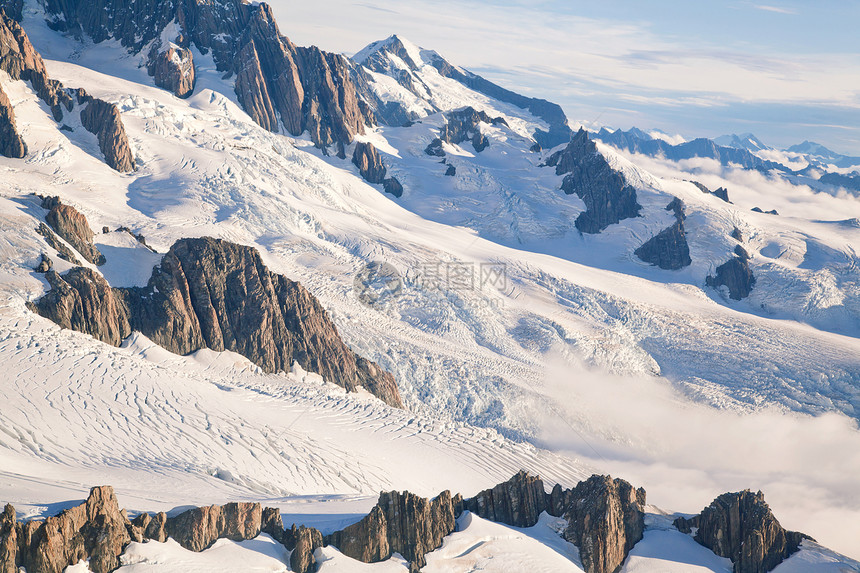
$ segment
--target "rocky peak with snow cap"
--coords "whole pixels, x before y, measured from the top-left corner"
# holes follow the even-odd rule
[[[365,125],[373,123],[373,115],[360,102],[350,76],[346,58],[314,48],[299,48],[281,34],[269,5],[247,0],[227,0],[218,3],[186,2],[175,3],[168,0],[146,0],[129,4],[115,0],[97,0],[92,2],[45,0],[45,8],[52,27],[73,34],[85,34],[97,43],[114,37],[135,53],[145,52],[148,56],[148,68],[157,83],[182,97],[189,95],[194,83],[194,64],[189,48],[193,45],[204,54],[211,53],[219,70],[233,75],[236,93],[242,106],[254,121],[266,129],[277,132],[283,128],[294,136],[308,131],[315,144],[321,147],[349,144],[355,134],[364,132]],[[163,37],[168,30],[178,30],[176,37]]]

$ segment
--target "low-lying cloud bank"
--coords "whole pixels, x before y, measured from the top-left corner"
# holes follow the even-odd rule
[[[860,555],[860,434],[856,420],[835,413],[812,417],[768,409],[746,412],[719,410],[691,402],[664,379],[652,377],[619,377],[582,366],[556,361],[548,370],[545,392],[561,409],[546,417],[540,445],[573,455],[597,467],[647,489],[649,503],[674,511],[697,513],[720,493],[745,489],[762,490],[775,514],[785,527],[807,533],[826,546],[857,559]]]

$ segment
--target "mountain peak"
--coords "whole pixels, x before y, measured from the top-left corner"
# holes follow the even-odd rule
[[[422,49],[418,46],[410,41],[396,34],[394,34],[385,39],[373,42],[354,55],[352,59],[357,63],[363,65],[374,55],[383,53],[396,56],[403,60],[409,68],[415,70],[424,62],[421,56]]]
[[[769,147],[756,137],[754,134],[747,132],[748,133],[724,135],[713,139],[716,144],[725,147],[729,147],[741,149],[745,149],[751,151],[757,151],[765,149],[769,149]]]

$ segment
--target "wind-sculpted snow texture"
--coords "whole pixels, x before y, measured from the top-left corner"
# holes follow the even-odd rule
[[[50,270],[48,279],[53,288],[33,306],[39,313],[64,327],[84,332],[116,347],[136,329],[171,352],[185,355],[205,347],[217,351],[230,350],[245,356],[267,372],[288,371],[294,362],[353,392],[361,386],[393,406],[403,407],[394,378],[375,364],[355,355],[341,340],[336,329],[316,299],[299,284],[267,270],[256,250],[219,240],[205,238],[178,241],[167,253],[145,288],[112,289],[103,278],[88,269],[77,267],[62,277]]]

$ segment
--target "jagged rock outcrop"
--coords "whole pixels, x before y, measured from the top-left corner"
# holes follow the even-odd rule
[[[71,249],[68,248],[54,233],[45,223],[40,223],[39,227],[36,228],[36,232],[43,236],[51,247],[57,251],[58,257],[75,265],[79,265],[81,264]]]
[[[402,196],[404,190],[402,185],[397,178],[392,177],[386,178],[383,182],[383,188],[385,192],[394,196],[398,198]]]
[[[164,48],[158,45],[153,45],[148,56],[147,69],[157,86],[172,92],[178,97],[183,98],[189,97],[194,89],[196,78],[196,72],[193,59],[193,54],[190,49],[176,45],[170,45]]]
[[[453,165],[448,164],[447,169],[446,168],[445,176],[456,176],[456,167]]]
[[[285,533],[286,537],[285,546],[291,550],[290,561],[290,566],[292,571],[300,573],[310,573],[317,570],[317,564],[314,554],[316,549],[323,546],[324,542],[322,534],[316,529],[303,526],[299,526],[293,525],[291,530]]]
[[[165,349],[184,355],[206,347],[216,351],[229,350],[241,354],[268,372],[289,371],[294,362],[351,392],[363,387],[390,405],[403,407],[394,377],[374,363],[358,356],[343,342],[325,310],[302,285],[267,270],[256,249],[212,238],[178,240],[154,270],[147,287],[111,289],[103,277],[88,269],[77,267],[61,277],[52,271],[46,274],[52,289],[32,305],[32,309],[64,327],[84,332],[112,345],[117,345],[135,329]]]
[[[728,196],[728,192],[726,188],[720,186],[717,190],[712,191],[707,187],[701,183],[694,181],[689,181],[698,188],[704,193],[713,195],[728,203],[731,203]]]
[[[0,68],[8,73],[13,80],[21,80],[28,81],[38,96],[49,106],[56,121],[61,121],[64,116],[64,109],[70,111],[74,108],[71,96],[63,88],[62,84],[49,78],[42,59],[33,46],[23,28],[0,8]]]
[[[0,88],[0,155],[11,158],[21,158],[25,157],[28,151],[26,144],[18,131],[13,108],[11,103],[1,85]]]
[[[11,505],[7,504],[2,514],[0,514],[0,573],[18,573],[18,565],[17,555],[18,551],[18,527],[15,510]]]
[[[537,522],[542,511],[549,510],[549,500],[542,481],[539,477],[533,476],[524,471],[520,471],[506,482],[497,485],[491,489],[485,490],[470,498],[463,501],[463,508],[483,518],[519,527],[533,527]]]
[[[155,0],[130,3],[113,0],[46,0],[46,10],[53,18],[49,23],[72,33],[87,33],[96,43],[114,37],[135,53],[160,43],[162,30],[175,19],[183,33],[176,43],[179,47],[180,61],[172,70],[191,70],[194,60],[184,58],[181,51],[195,45],[204,55],[211,53],[218,69],[235,76],[234,87],[240,103],[253,120],[266,129],[277,132],[282,128],[295,136],[307,130],[315,144],[324,148],[333,144],[345,145],[351,142],[354,135],[364,133],[364,125],[374,123],[373,113],[359,98],[349,72],[349,64],[345,56],[324,52],[315,47],[298,48],[280,33],[270,6],[264,3],[229,0],[221,2],[166,2]],[[176,94],[188,85],[175,90],[172,79],[163,83]],[[154,68],[163,57],[157,52],[153,61]],[[171,78],[175,72],[166,69],[161,76]]]
[[[160,512],[152,516],[146,513],[141,513],[132,521],[132,525],[138,528],[142,539],[153,540],[159,542],[165,542],[168,537],[166,527],[168,518],[164,512]]]
[[[774,209],[767,211],[765,211],[761,208],[756,206],[751,209],[751,211],[759,213],[775,215],[779,215],[778,211]]]
[[[678,518],[674,525],[682,532],[689,533],[696,527],[694,539],[718,555],[732,560],[734,573],[765,573],[772,570],[788,557],[797,551],[802,540],[808,536],[785,530],[773,515],[761,492],[754,493],[746,489],[742,492],[721,494],[698,515],[690,519]]]
[[[62,276],[51,269],[44,275],[51,287],[50,291],[34,303],[30,303],[31,309],[62,327],[86,333],[99,340],[118,347],[123,340],[131,334],[128,309],[121,294],[112,289],[101,275],[88,268],[82,267],[75,267]]]
[[[445,157],[445,152],[443,148],[443,141],[439,138],[434,138],[428,145],[425,149],[425,154],[432,156],[441,157]]]
[[[93,233],[85,216],[69,205],[62,204],[57,197],[47,197],[42,200],[42,207],[49,210],[45,218],[49,226],[63,239],[71,245],[89,262],[98,265],[103,265],[106,261],[104,256],[93,243]]]
[[[677,270],[690,265],[692,261],[685,233],[684,224],[685,216],[683,202],[676,197],[666,208],[666,210],[673,211],[676,219],[675,223],[657,234],[634,251],[635,255],[644,261],[666,270]]]
[[[37,266],[34,270],[38,273],[46,273],[53,268],[53,261],[44,253],[42,253],[39,264]]]
[[[508,126],[506,120],[501,117],[491,118],[485,111],[477,111],[470,106],[462,109],[445,114],[447,122],[440,130],[440,140],[452,144],[459,144],[465,141],[470,140],[476,152],[481,152],[489,146],[489,142],[485,136],[480,130],[480,123]]]
[[[19,24],[10,18],[0,9],[0,68],[9,73],[12,79],[28,81],[38,96],[51,108],[54,119],[59,123],[63,120],[65,113],[75,110],[75,93],[79,105],[87,104],[80,110],[81,122],[87,130],[97,135],[100,148],[105,157],[106,162],[113,168],[121,172],[128,172],[134,170],[134,161],[118,108],[114,105],[91,97],[82,89],[67,91],[60,82],[49,78],[42,59]]]
[[[357,142],[353,153],[352,162],[358,168],[361,175],[364,179],[370,183],[377,184],[382,184],[385,192],[393,195],[399,198],[403,192],[403,188],[399,181],[394,177],[386,178],[386,169],[376,148],[371,143]]]
[[[84,504],[64,511],[43,521],[33,521],[23,524],[16,524],[14,509],[8,504],[0,520],[0,572],[16,572],[20,566],[33,573],[61,573],[65,568],[82,560],[89,560],[89,569],[95,573],[109,573],[120,566],[119,556],[131,540],[129,532],[131,525],[119,508],[112,487],[94,487]]]
[[[639,216],[641,207],[638,203],[635,189],[627,183],[623,175],[612,168],[606,160],[597,150],[595,143],[588,138],[588,134],[583,128],[570,141],[566,148],[552,155],[547,161],[547,166],[555,166],[557,175],[565,175],[561,188],[567,194],[575,194],[586,203],[586,211],[580,214],[575,221],[576,228],[584,233],[598,233],[610,225],[625,219]]]
[[[593,476],[572,489],[565,495],[568,501],[564,516],[569,522],[563,536],[579,548],[581,560],[586,573],[613,573],[622,565],[629,552],[644,535],[644,522],[645,490],[637,489],[624,480],[611,478],[607,476]]]
[[[359,522],[326,537],[326,543],[333,545],[346,555],[364,562],[371,563],[387,560],[394,552],[401,554],[410,564],[410,570],[415,571],[426,565],[425,555],[441,546],[443,538],[455,529],[455,507],[450,492],[445,491],[431,501],[408,492],[381,492],[377,505]]]
[[[84,128],[97,136],[100,148],[108,165],[120,172],[130,172],[135,170],[135,162],[121,118],[118,108],[113,104],[97,99],[93,99],[81,110],[81,121]]]
[[[352,163],[358,168],[361,175],[366,181],[375,184],[380,184],[384,181],[386,173],[386,169],[376,148],[371,143],[357,142],[355,146],[352,158]]]
[[[236,541],[241,541],[255,538],[261,531],[262,508],[259,503],[229,503],[223,506],[216,505],[191,509],[174,517],[167,518],[164,531],[186,549],[199,552],[211,547],[218,539],[224,538]]]
[[[716,275],[706,277],[706,285],[718,289],[722,286],[727,287],[730,299],[741,300],[749,295],[756,282],[755,276],[749,266],[749,253],[738,244],[734,251],[734,256],[725,263],[716,268]]]

